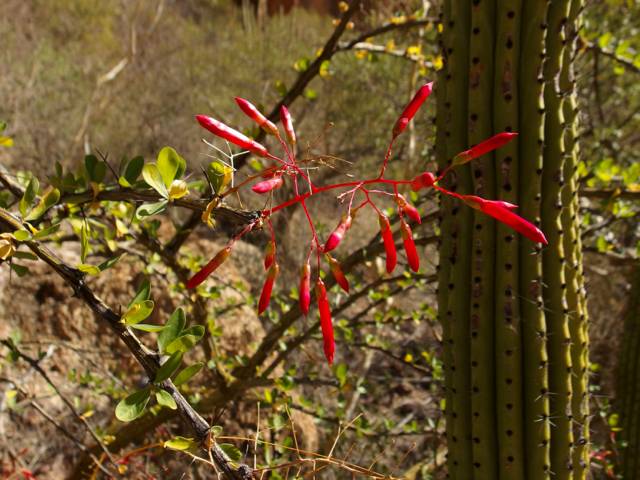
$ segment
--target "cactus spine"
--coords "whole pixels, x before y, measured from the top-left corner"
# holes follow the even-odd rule
[[[449,186],[459,191],[520,204],[519,214],[540,224],[551,242],[544,250],[476,212],[467,214],[457,204],[443,201],[441,226],[439,307],[443,330],[449,453],[448,464],[450,479],[586,479],[588,434],[586,316],[577,214],[577,150],[575,130],[576,112],[572,63],[575,52],[573,41],[582,0],[476,0],[468,1],[444,0],[442,46],[445,62],[438,91],[438,141],[437,156],[440,169],[457,153],[499,131],[519,131],[519,140],[458,170]]]

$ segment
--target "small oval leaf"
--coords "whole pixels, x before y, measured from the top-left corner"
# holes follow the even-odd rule
[[[178,374],[175,378],[173,382],[176,387],[180,386],[188,381],[198,373],[203,367],[205,363],[199,362],[185,368],[181,371]]]
[[[144,390],[137,391],[123,399],[118,404],[115,411],[116,418],[123,422],[129,422],[134,420],[143,414],[150,397],[150,392],[148,388],[142,389]]]

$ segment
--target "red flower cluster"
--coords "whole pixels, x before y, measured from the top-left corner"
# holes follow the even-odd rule
[[[263,313],[268,307],[279,270],[277,259],[277,242],[270,218],[280,210],[297,204],[302,208],[308,221],[311,239],[306,260],[301,270],[299,285],[299,309],[306,316],[310,310],[312,277],[311,256],[315,251],[316,267],[315,290],[325,355],[329,363],[333,362],[335,346],[330,304],[325,284],[321,278],[322,258],[326,262],[333,277],[342,290],[349,293],[349,282],[338,260],[329,253],[337,249],[351,227],[354,216],[367,205],[377,213],[386,257],[386,271],[391,275],[397,264],[396,243],[390,220],[372,200],[373,196],[392,196],[397,206],[402,240],[408,264],[412,271],[419,272],[420,260],[411,228],[406,219],[418,224],[422,223],[420,213],[399,191],[399,187],[407,187],[414,191],[432,187],[443,194],[454,197],[503,223],[533,241],[546,244],[546,237],[536,226],[514,213],[516,206],[506,202],[486,199],[471,195],[462,195],[443,188],[438,183],[451,169],[468,162],[500,147],[516,137],[517,133],[503,132],[457,155],[439,177],[430,172],[424,172],[409,180],[394,180],[385,178],[384,174],[396,138],[402,133],[431,93],[433,84],[429,83],[421,87],[396,121],[380,173],[376,178],[317,187],[298,165],[295,149],[297,141],[290,113],[284,105],[281,109],[280,118],[284,131],[284,139],[276,125],[265,116],[250,102],[241,98],[235,99],[241,110],[267,133],[275,136],[285,153],[282,158],[273,155],[260,143],[210,117],[199,115],[195,117],[205,129],[243,149],[276,162],[251,189],[258,194],[268,194],[281,187],[286,177],[292,177],[294,196],[282,203],[262,212],[261,217],[248,225],[222,250],[187,282],[187,288],[196,288],[229,257],[234,242],[253,229],[266,223],[272,235],[265,252],[264,267],[267,273],[258,304],[258,313]],[[348,206],[335,229],[331,232],[324,243],[320,242],[315,226],[306,205],[306,200],[311,196],[335,189],[345,190],[337,197],[343,202],[348,200]],[[392,192],[370,189],[374,185],[394,187]],[[308,185],[308,193],[301,193],[297,187],[300,180]],[[354,207],[354,200],[358,194],[363,196],[362,202]]]

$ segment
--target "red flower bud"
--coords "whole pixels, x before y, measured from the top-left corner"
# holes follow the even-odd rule
[[[409,265],[411,269],[415,272],[419,271],[419,266],[420,262],[410,226],[403,220],[401,220],[401,231],[406,254]]]
[[[388,273],[392,273],[397,263],[397,256],[395,244],[388,217],[379,214],[379,222],[386,255],[386,269]]]
[[[516,214],[512,211],[518,206],[502,201],[488,200],[472,195],[460,195],[459,197],[468,205],[494,218],[499,221],[535,242],[546,244],[548,243],[544,233],[534,225]]]
[[[411,204],[401,195],[397,195],[396,200],[399,206],[403,213],[409,217],[410,219],[419,224],[421,223],[421,217],[419,212],[416,207]]]
[[[268,156],[268,151],[264,146],[232,128],[210,117],[203,115],[196,115],[196,118],[202,127],[214,134],[234,144],[259,156],[264,157]]]
[[[300,308],[303,314],[306,315],[308,314],[310,305],[310,285],[311,269],[308,261],[302,268],[300,280],[299,293],[299,300]]]
[[[252,190],[256,193],[263,194],[279,188],[283,185],[283,181],[282,176],[275,176],[269,179],[259,182],[252,187]]]
[[[325,255],[329,263],[330,269],[338,285],[347,293],[349,293],[349,284],[347,279],[343,271],[339,262],[334,258],[328,254]]]
[[[276,244],[272,239],[267,245],[265,252],[264,262],[264,266],[265,270],[268,270],[274,262],[276,254]]]
[[[318,279],[316,286],[316,293],[318,301],[318,307],[320,315],[320,322],[323,339],[323,343],[325,356],[330,366],[333,362],[335,350],[335,345],[331,313],[330,307],[325,286],[322,280]]]
[[[270,268],[261,293],[258,306],[258,315],[262,314],[268,307],[270,302],[273,286],[275,282],[277,276],[279,272],[279,265],[275,262]]]
[[[291,145],[295,145],[297,141],[295,132],[293,126],[292,118],[286,106],[282,104],[280,111],[280,118],[284,128],[286,136],[288,140]]]
[[[274,123],[269,120],[251,103],[247,100],[239,97],[235,97],[235,101],[243,112],[256,123],[264,130],[268,133],[275,135],[277,135],[278,131]]]
[[[458,154],[452,161],[452,165],[458,165],[463,164],[501,147],[509,142],[518,135],[518,133],[510,132],[502,132],[484,141],[465,151]]]
[[[216,254],[213,259],[209,262],[200,270],[188,280],[186,286],[188,289],[192,289],[198,286],[226,260],[230,254],[231,250],[231,246],[227,246]]]
[[[323,252],[327,253],[335,249],[339,245],[343,238],[345,233],[349,229],[351,225],[352,219],[350,215],[344,215],[336,228],[329,236],[323,248]]]
[[[416,93],[413,98],[405,108],[394,126],[392,134],[394,138],[401,134],[422,105],[432,92],[433,82],[431,82],[422,86]]]
[[[434,175],[430,172],[424,172],[413,179],[411,183],[411,189],[414,191],[418,191],[424,188],[428,188],[434,185],[436,179]]]

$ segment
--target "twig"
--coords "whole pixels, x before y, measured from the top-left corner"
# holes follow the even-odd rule
[[[103,451],[109,460],[114,464],[115,461],[112,455],[88,422],[87,419],[78,413],[69,399],[62,393],[58,387],[40,365],[40,362],[22,352],[15,344],[7,340],[0,340],[0,342],[15,353],[33,368],[53,389],[76,419],[82,423],[93,438]]]
[[[147,348],[140,341],[120,320],[120,316],[97,297],[84,281],[84,274],[66,264],[50,250],[35,240],[29,240],[24,242],[38,257],[49,265],[74,291],[76,296],[84,301],[99,318],[107,323],[112,330],[122,340],[151,379],[155,378],[157,371],[160,367],[158,355]],[[177,406],[177,410],[199,440],[204,441],[209,434],[210,426],[185,399],[169,378],[161,383],[161,387],[171,395]],[[212,454],[217,465],[230,478],[236,480],[243,480],[243,477],[233,465],[228,457],[217,445],[213,450]],[[23,228],[22,222],[6,210],[0,208],[0,229],[11,232]]]
[[[628,70],[635,73],[640,74],[640,68],[635,65],[633,61],[623,58],[619,56],[613,51],[601,47],[593,42],[589,42],[586,46],[587,49],[593,51],[595,55],[600,54],[613,60],[618,63],[622,65]]]

